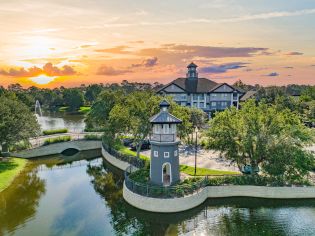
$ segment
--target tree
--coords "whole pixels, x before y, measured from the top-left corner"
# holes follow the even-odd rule
[[[313,141],[313,137],[308,129],[301,122],[298,116],[287,109],[280,110],[274,105],[269,105],[261,102],[256,107],[255,100],[250,100],[242,105],[242,109],[238,110],[233,107],[217,114],[210,122],[210,127],[207,133],[209,143],[209,147],[219,151],[228,159],[237,163],[240,169],[244,165],[250,165],[254,169],[258,167],[262,168],[264,174],[278,179],[287,180],[293,180],[302,179],[308,172],[311,168],[313,163],[313,156],[309,151],[305,150],[305,146]]]
[[[142,91],[138,91],[130,94],[123,103],[115,105],[110,113],[110,123],[119,121],[121,127],[119,132],[124,133],[129,133],[133,136],[135,144],[137,148],[137,157],[139,157],[140,152],[142,144],[144,140],[149,134],[151,130],[151,124],[149,120],[151,116],[157,113],[159,109],[160,97],[154,95],[150,92]]]
[[[97,84],[92,84],[94,85],[90,85],[86,88],[85,97],[86,101],[90,102],[91,103],[95,101],[97,97],[102,91],[102,86]]]
[[[26,105],[21,102],[17,100],[13,100],[2,96],[0,99],[0,143],[2,147],[2,151],[7,152],[8,150],[8,146],[21,141],[27,140],[31,137],[33,137],[39,134],[40,128],[35,116],[29,109]]]
[[[82,91],[78,89],[72,88],[74,89],[65,89],[63,95],[65,103],[69,108],[70,111],[74,111],[80,108],[80,106],[84,105],[84,97]]]
[[[99,94],[99,95],[96,101],[92,106],[90,111],[87,116],[86,123],[88,128],[97,128],[104,129],[107,124],[109,119],[109,115],[112,109],[115,105],[116,104],[124,101],[124,94],[120,91],[104,91]]]

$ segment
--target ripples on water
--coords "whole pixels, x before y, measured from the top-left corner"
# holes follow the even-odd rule
[[[164,214],[157,214],[141,211],[127,204],[122,198],[122,190],[123,176],[121,172],[105,163],[99,158],[88,161],[83,158],[92,157],[93,153],[78,153],[75,157],[62,157],[58,156],[44,161],[34,161],[28,166],[26,171],[17,178],[12,186],[0,194],[0,235],[28,235],[32,236],[43,235],[190,235],[315,235],[315,201],[311,200],[292,201],[278,200],[263,200],[248,198],[208,199],[204,204],[196,208],[182,213]],[[64,163],[71,160],[71,163]]]

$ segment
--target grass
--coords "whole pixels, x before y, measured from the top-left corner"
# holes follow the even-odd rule
[[[68,131],[68,129],[64,128],[62,129],[47,130],[44,130],[43,133],[45,135],[49,135],[63,133],[67,133]]]
[[[84,114],[89,112],[91,110],[91,106],[81,106],[77,111],[81,113],[85,113]],[[68,111],[69,107],[67,106],[62,106],[64,107],[60,107],[59,110],[60,112],[64,112]]]
[[[117,148],[117,152],[118,151],[122,153],[128,155],[137,157],[135,156],[137,156],[135,151],[130,150],[129,148],[122,145],[119,146],[115,148]],[[144,160],[149,160],[150,158],[142,154],[140,154],[140,158]]]
[[[91,106],[81,106],[78,111],[78,112],[83,113],[87,113],[91,110]]]
[[[196,171],[196,175],[199,176],[204,176],[208,175],[213,176],[232,175],[237,175],[241,174],[239,172],[231,171],[216,170],[204,168],[199,168],[197,167]],[[194,176],[194,167],[185,165],[180,165],[180,171],[189,175]]]
[[[241,174],[239,172],[231,171],[213,170],[214,169],[201,168],[197,167],[196,175],[199,176],[204,176],[208,175],[213,176],[232,175],[237,175]],[[185,165],[180,165],[180,171],[184,173],[189,175],[194,176],[194,167],[189,166]],[[134,156],[136,156],[136,152],[133,151],[129,149],[129,148],[122,145],[120,145],[117,150],[124,154]],[[140,154],[140,158],[144,160],[148,160],[151,158],[150,157]]]
[[[71,141],[71,136],[60,136],[62,137],[50,138],[49,138],[45,140],[43,145],[47,145],[57,143]]]
[[[15,158],[11,158],[7,161],[0,161],[0,192],[2,191],[9,186],[17,175],[22,171],[25,166],[27,161],[24,159]]]

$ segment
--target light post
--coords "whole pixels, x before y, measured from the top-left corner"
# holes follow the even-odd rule
[[[198,134],[197,136],[198,132],[198,128],[196,126],[195,131],[195,136],[196,134],[195,141],[195,163],[194,174],[196,177],[197,162],[197,138]]]

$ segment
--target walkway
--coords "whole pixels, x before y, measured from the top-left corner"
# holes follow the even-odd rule
[[[35,148],[43,145],[46,139],[53,138],[68,136],[70,136],[72,141],[76,140],[80,140],[84,139],[85,135],[103,135],[103,132],[80,132],[82,133],[74,132],[69,132],[67,133],[63,133],[48,135],[39,136],[35,138],[32,138],[29,140],[32,146],[32,148]]]

